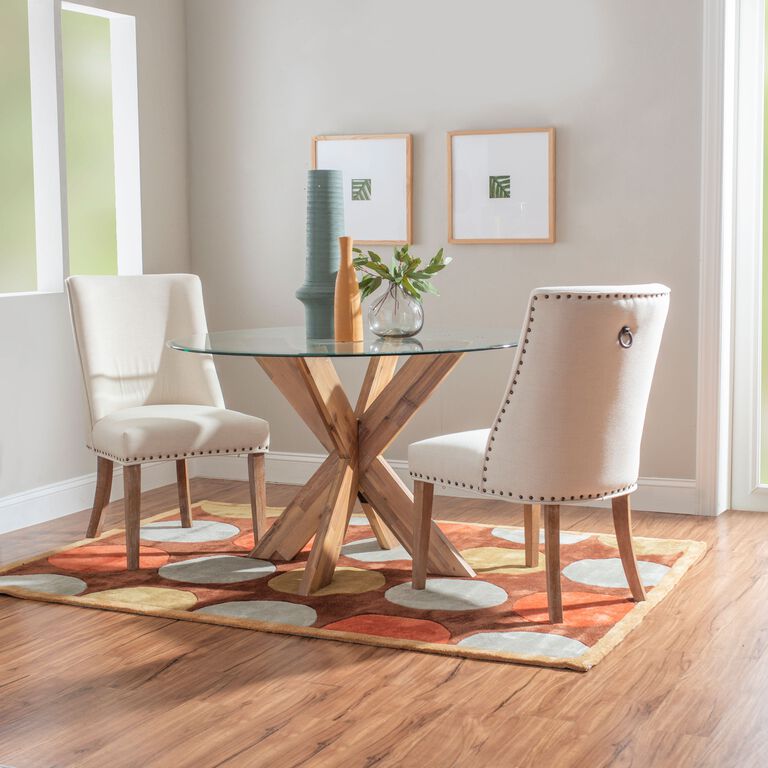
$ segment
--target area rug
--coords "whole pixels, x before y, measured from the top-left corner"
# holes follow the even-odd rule
[[[475,579],[429,578],[426,591],[411,590],[411,561],[404,548],[380,549],[364,516],[353,516],[333,583],[308,598],[296,594],[310,545],[294,561],[273,563],[248,557],[253,543],[250,506],[206,501],[193,506],[194,526],[183,530],[176,509],[142,522],[140,571],[126,572],[123,531],[115,530],[0,570],[0,593],[23,598],[296,635],[494,661],[512,662],[587,671],[627,636],[678,583],[684,574],[706,551],[702,541],[635,538],[640,574],[648,592],[648,600],[637,605],[631,600],[613,535],[564,531],[560,536],[564,621],[552,626],[548,619],[543,552],[536,567],[525,568],[522,528],[451,522],[438,523],[479,575]],[[273,520],[282,510],[270,507],[269,515]]]

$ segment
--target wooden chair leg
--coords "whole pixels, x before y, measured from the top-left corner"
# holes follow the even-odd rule
[[[534,567],[538,565],[539,557],[540,531],[540,522],[541,504],[524,504],[524,528],[525,550],[525,563],[526,567]]]
[[[612,504],[613,518],[616,537],[624,572],[635,602],[646,600],[646,594],[638,570],[631,533],[631,513],[630,498],[628,494],[623,496],[612,498]]]
[[[554,624],[561,623],[563,618],[560,565],[560,510],[559,505],[550,505],[544,504],[543,509],[545,524],[545,547],[548,606],[550,622]]]
[[[97,480],[93,506],[86,534],[86,538],[94,538],[99,534],[103,509],[109,504],[110,500],[113,477],[114,464],[111,460],[98,456],[97,459]]]
[[[125,526],[127,561],[128,570],[136,570],[140,567],[139,560],[140,518],[141,488],[141,464],[124,466],[123,472],[124,482]]]
[[[253,525],[254,540],[257,545],[266,532],[266,492],[265,453],[254,453],[248,455],[248,468],[250,497]]]
[[[427,569],[430,540],[431,523],[434,491],[434,485],[423,481],[414,481],[414,509],[416,517],[414,528],[413,563],[412,588],[417,589],[424,589],[426,585]]]
[[[176,466],[177,484],[179,504],[181,523],[183,528],[192,528],[191,498],[187,463],[185,459],[176,460]]]

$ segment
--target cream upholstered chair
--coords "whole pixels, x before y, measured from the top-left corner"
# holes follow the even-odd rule
[[[201,284],[196,275],[179,274],[123,277],[91,276],[69,277],[67,285],[74,332],[81,363],[90,418],[87,446],[97,454],[97,487],[87,537],[97,536],[103,507],[109,503],[114,462],[124,465],[125,515],[128,569],[139,568],[141,463],[175,460],[182,526],[192,527],[191,508],[186,459],[195,456],[247,453],[255,538],[264,532],[266,511],[264,457],[269,445],[269,424],[262,419],[226,409],[212,357],[173,351],[165,343],[170,338],[207,333]]]
[[[409,449],[409,471],[415,482],[416,524],[413,587],[425,588],[429,531],[434,483],[448,484],[497,499],[524,504],[526,565],[533,566],[539,557],[539,511],[543,505],[549,615],[553,624],[562,621],[559,542],[559,505],[582,501],[612,499],[614,525],[625,574],[635,601],[645,600],[632,545],[629,494],[637,488],[640,447],[648,399],[669,303],[669,289],[661,285],[538,288],[532,292],[509,383],[492,427],[414,442]]]

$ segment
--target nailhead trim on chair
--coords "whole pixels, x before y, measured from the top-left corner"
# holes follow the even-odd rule
[[[534,494],[522,494],[496,489],[488,489],[483,486],[486,481],[487,463],[483,467],[482,485],[477,488],[477,492],[510,497],[516,496],[518,500],[532,502],[559,502],[589,500],[598,500],[617,495],[633,492],[637,487],[636,481],[622,488],[606,491],[567,497],[546,497]],[[533,301],[553,298],[557,300],[563,299],[590,300],[594,299],[641,298],[655,298],[667,296],[668,292],[656,293],[623,293],[587,294],[572,293],[540,294],[533,295]],[[526,330],[522,343],[521,355],[504,406],[509,405],[524,362],[522,355],[525,355],[534,320],[535,306],[531,306]],[[412,478],[430,482],[465,487],[465,483],[409,472]],[[496,433],[507,408],[502,408],[491,431]],[[492,443],[496,439],[491,433],[487,447],[488,455],[492,450]],[[484,461],[488,462],[490,456],[486,455]],[[476,490],[470,483],[469,490]]]
[[[86,447],[98,455],[123,464],[134,463],[142,463],[148,461],[157,461],[173,459],[183,459],[198,456],[224,454],[239,455],[253,453],[264,453],[269,451],[269,444],[261,446],[244,448],[240,449],[219,449],[208,451],[194,451],[185,453],[161,454],[150,456],[127,458],[119,457],[104,451],[100,451],[87,444]]]
[[[637,489],[637,482],[618,489],[575,496],[547,497],[535,495],[528,495],[514,494],[513,492],[482,489],[479,487],[475,489],[473,485],[458,481],[447,480],[433,476],[410,472],[412,478],[429,482],[455,486],[474,490],[478,493],[489,493],[493,495],[512,497],[517,496],[517,500],[525,502],[544,503],[551,503],[587,500],[599,500],[632,492]]]

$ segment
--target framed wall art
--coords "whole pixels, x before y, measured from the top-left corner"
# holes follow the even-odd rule
[[[470,244],[493,243],[502,244],[555,243],[555,128],[530,129],[509,129],[449,132],[447,139],[448,163],[448,192],[449,242]]]
[[[412,242],[412,136],[408,134],[314,136],[312,140],[312,169],[333,169],[342,170],[346,231],[358,244],[407,244]]]

